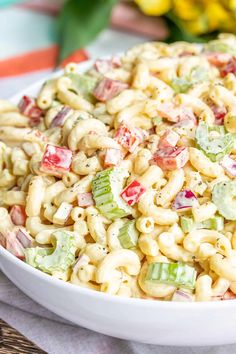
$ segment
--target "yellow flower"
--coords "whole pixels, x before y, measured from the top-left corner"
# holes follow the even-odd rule
[[[233,19],[231,16],[230,20],[223,23],[221,25],[219,29],[221,31],[225,32],[229,32],[236,33],[236,29],[235,25],[236,21],[234,17]]]
[[[202,10],[199,1],[191,0],[173,0],[173,10],[177,17],[181,18],[183,20],[188,20],[186,21],[193,20],[197,20],[198,18],[201,14]]]
[[[174,15],[179,19],[186,30],[195,35],[200,35],[217,30],[222,31],[227,31],[236,33],[236,0],[135,0],[136,3],[145,14],[153,16],[161,16],[171,10]]]
[[[199,18],[195,20],[189,21],[185,21],[181,22],[184,24],[185,29],[191,33],[197,35],[199,35],[207,33],[209,29],[207,19],[205,15],[201,15],[203,16],[199,16]]]
[[[228,9],[234,11],[236,11],[236,0],[221,0],[221,2],[223,5],[224,6]]]
[[[208,19],[208,21],[209,31],[213,31],[220,28],[222,24],[223,24],[228,21],[230,21],[230,15],[219,2],[214,1],[210,1],[206,6],[205,13]]]
[[[171,8],[172,3],[171,0],[135,0],[135,1],[143,12],[147,15],[156,16],[160,16],[164,14],[170,10]]]

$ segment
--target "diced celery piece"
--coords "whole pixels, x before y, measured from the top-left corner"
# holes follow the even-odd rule
[[[191,231],[194,227],[194,223],[193,218],[184,216],[182,216],[180,220],[181,227],[184,233],[187,233]]]
[[[233,181],[225,181],[217,183],[214,187],[212,193],[212,199],[214,203],[217,207],[219,212],[225,219],[230,220],[236,220],[235,198],[236,194],[236,180],[231,180]]]
[[[176,93],[184,93],[188,91],[193,85],[204,81],[208,79],[209,75],[208,72],[205,67],[204,67],[200,65],[199,66],[193,67],[193,68],[190,73],[190,74],[185,77],[177,77],[173,79],[170,83],[173,89]]]
[[[221,216],[215,216],[211,218],[207,220],[206,220],[201,223],[203,227],[202,228],[210,229],[213,230],[222,231],[224,228],[224,218]]]
[[[181,227],[184,233],[188,233],[192,231],[192,230],[201,229],[209,229],[218,231],[222,231],[224,227],[224,218],[221,216],[215,216],[200,223],[195,223],[192,217],[181,216],[180,221]]]
[[[139,233],[135,225],[135,220],[130,220],[132,221],[128,221],[124,226],[120,228],[118,237],[121,244],[123,248],[129,249],[130,248],[135,248],[137,244],[138,240]]]
[[[114,167],[100,172],[96,175],[92,182],[92,191],[96,206],[103,215],[110,219],[122,218],[123,217],[132,214],[132,208],[127,205],[120,196],[120,194],[123,188],[123,183],[126,177],[128,177],[126,171],[118,167]]]
[[[27,248],[24,250],[25,256],[25,261],[30,265],[35,268],[38,268],[38,264],[40,263],[43,258],[43,257],[48,256],[52,254],[54,249],[51,247],[44,248],[40,247],[36,246],[38,247]]]
[[[32,266],[38,268],[47,273],[51,274],[55,272],[63,272],[67,271],[69,267],[73,264],[75,260],[76,244],[75,236],[71,233],[67,231],[57,230],[51,236],[53,248],[40,248],[42,247],[29,248],[25,250],[26,262]]]
[[[61,272],[65,271],[74,263],[75,259],[75,253],[77,248],[76,245],[76,241],[74,235],[70,232],[58,230],[54,232],[51,236],[52,241],[54,245],[54,252],[50,255],[45,257],[40,265],[39,265],[42,270],[50,273],[58,271]]]
[[[157,263],[152,263],[148,265],[148,268],[146,276],[145,281],[156,283],[162,283],[172,285],[178,287],[193,289],[195,288],[195,283],[197,274],[196,270],[192,267],[186,264],[180,263],[161,263],[155,262]]]
[[[199,147],[211,161],[215,162],[221,160],[224,156],[232,151],[234,144],[234,136],[230,133],[226,133],[224,127],[214,126],[208,126],[207,122],[201,121],[198,126],[196,130],[196,140]],[[215,132],[220,135],[211,137],[211,132]]]
[[[178,78],[174,78],[171,82],[171,85],[173,89],[176,93],[184,93],[188,91],[188,90],[192,85],[191,81],[190,81],[183,77],[176,77]]]
[[[72,83],[73,86],[77,93],[79,93],[86,99],[90,101],[94,102],[94,98],[92,94],[93,91],[96,86],[97,82],[97,78],[84,74],[81,74],[71,73],[66,75],[71,79]]]

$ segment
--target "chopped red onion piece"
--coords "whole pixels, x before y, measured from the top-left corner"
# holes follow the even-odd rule
[[[194,193],[190,190],[182,190],[177,194],[173,203],[172,206],[173,209],[177,210],[191,208],[194,206],[198,205],[198,201],[197,198]]]
[[[25,231],[27,230],[19,229],[16,234],[17,241],[18,240],[21,244],[24,248],[26,248],[31,247],[33,242],[33,238]]]
[[[181,290],[176,290],[172,298],[172,301],[185,302],[193,302],[193,295],[188,293]]]
[[[24,252],[24,248],[17,238],[14,232],[9,232],[9,230],[6,234],[6,249],[11,253],[18,258],[23,259],[25,258]]]
[[[62,126],[64,124],[66,117],[67,119],[68,114],[71,110],[71,108],[67,106],[63,106],[61,109],[56,115],[52,121],[50,125],[50,127],[55,127]]]
[[[173,127],[187,127],[192,128],[196,126],[198,122],[196,117],[193,112],[189,107],[181,106],[181,108],[178,122],[173,125]]]
[[[5,234],[0,233],[0,245],[5,248],[6,248],[6,239],[4,235]]]
[[[231,176],[236,177],[236,161],[231,158],[227,155],[225,155],[223,159],[222,159],[220,163],[222,166]]]
[[[227,109],[223,106],[224,107],[220,107],[214,104],[213,103],[210,107],[212,110],[214,114],[215,118],[215,125],[223,125],[224,123],[224,119],[227,112]]]

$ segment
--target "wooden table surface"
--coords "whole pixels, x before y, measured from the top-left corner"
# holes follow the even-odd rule
[[[15,329],[2,320],[0,318],[0,354],[47,354],[46,352],[41,349],[25,337]]]

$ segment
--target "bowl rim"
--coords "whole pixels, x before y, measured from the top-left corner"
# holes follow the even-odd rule
[[[0,257],[4,258],[18,268],[29,273],[37,278],[39,278],[46,283],[50,283],[55,286],[66,290],[70,290],[80,295],[80,293],[89,297],[95,298],[98,300],[109,301],[115,303],[119,303],[125,305],[134,306],[141,305],[145,307],[162,307],[175,310],[183,310],[187,308],[193,308],[204,310],[205,308],[214,310],[220,306],[222,308],[227,307],[231,305],[236,304],[236,300],[218,301],[192,302],[177,302],[156,300],[150,299],[132,298],[113,295],[87,288],[58,279],[42,271],[31,266],[18,258],[5,249],[0,245]],[[0,270],[7,276],[7,272],[5,273],[0,266]]]
[[[0,256],[6,259],[15,266],[46,282],[60,288],[70,290],[78,294],[81,294],[104,301],[109,301],[113,303],[118,303],[131,306],[141,305],[145,307],[162,307],[175,310],[182,310],[193,307],[200,310],[209,309],[215,310],[217,308],[223,308],[234,305],[236,304],[236,300],[218,301],[192,302],[178,302],[155,300],[151,299],[131,298],[108,294],[106,293],[97,291],[57,279],[46,273],[31,266],[13,255],[0,245]],[[9,100],[16,104],[22,96],[32,90],[39,88],[44,82],[57,76],[62,74],[64,69],[59,69],[37,81],[16,93]],[[83,72],[93,64],[95,60],[91,59],[92,60],[87,60],[78,64],[78,68]],[[7,272],[3,271],[0,264],[0,269],[7,277]],[[105,56],[101,59],[106,59],[111,56]],[[116,55],[120,56],[121,52]]]

